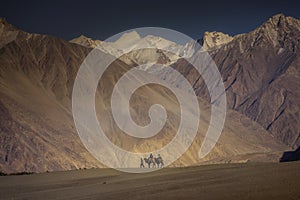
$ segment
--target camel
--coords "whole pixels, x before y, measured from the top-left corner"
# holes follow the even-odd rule
[[[162,158],[160,157],[156,158],[154,158],[154,159],[156,163],[158,168],[160,167],[163,168],[164,167],[164,163]]]
[[[149,169],[152,162],[152,168],[156,167],[156,165],[155,158],[149,158],[151,157],[147,158],[144,158],[145,163],[149,164],[148,165],[148,167]]]

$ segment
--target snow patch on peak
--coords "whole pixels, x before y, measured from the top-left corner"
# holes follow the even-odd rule
[[[133,40],[137,40],[141,39],[141,36],[135,31],[130,31],[132,32],[127,32],[122,35],[122,36],[115,42],[120,41],[128,39]]]
[[[123,34],[119,39],[114,42],[114,44],[120,48],[120,49],[126,47],[131,46],[135,43],[139,41],[141,38],[141,36],[135,31],[131,31],[133,32],[128,32]]]

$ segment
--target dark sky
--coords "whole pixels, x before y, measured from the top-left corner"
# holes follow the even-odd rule
[[[181,32],[195,39],[201,38],[204,31],[219,31],[234,35],[240,33],[248,32],[257,27],[273,15],[280,13],[298,18],[300,18],[300,0],[254,0],[246,2],[242,0],[238,1],[216,1],[212,0],[202,1],[177,0],[169,1],[144,0],[136,1],[116,1],[112,0],[106,1],[93,1],[89,0],[81,1],[54,1],[56,0],[43,1],[39,0],[35,1],[31,0],[15,1],[11,0],[9,1],[1,1],[0,16],[5,18],[10,23],[28,32],[48,34],[63,38],[69,40],[82,34],[95,39],[99,39],[103,40],[110,36],[129,29],[148,26],[170,28]]]

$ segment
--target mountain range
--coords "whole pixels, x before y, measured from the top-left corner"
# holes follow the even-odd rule
[[[299,52],[300,24],[299,20],[291,17],[287,17],[282,14],[278,14],[271,18],[261,26],[249,33],[237,35],[233,37],[220,32],[205,32],[203,38],[198,41],[206,51],[208,51],[219,68],[225,83],[230,108],[236,110],[262,125],[267,130],[271,132],[274,137],[289,146],[295,148],[300,145],[299,112],[299,103],[297,103],[299,96]],[[175,58],[169,58],[167,54],[166,59],[174,62],[167,62],[168,65],[173,63],[172,67],[187,75],[186,71],[192,70],[191,75],[196,72],[183,59]],[[194,86],[194,89],[198,91],[199,96],[210,97],[205,90],[205,82],[200,78]],[[158,37],[151,36],[153,46],[159,48],[160,41]],[[137,33],[129,33],[126,38],[133,38],[134,41],[141,40]],[[133,55],[129,56],[133,59],[139,56]],[[90,39],[82,38],[82,42]],[[135,60],[137,64],[143,64],[140,62]],[[191,77],[192,82],[196,78]],[[159,60],[158,54],[155,59]],[[143,40],[148,39],[149,37],[141,39]],[[169,44],[174,44],[170,40]],[[169,43],[165,40],[164,44]],[[186,49],[185,45],[181,48]]]
[[[96,98],[97,116],[111,141],[124,149],[135,152],[150,152],[170,142],[178,127],[180,116],[177,99],[169,90],[157,85],[148,86],[136,91],[131,100],[133,106],[131,110],[132,118],[139,124],[149,124],[147,111],[151,105],[158,101],[168,110],[168,122],[156,136],[146,140],[129,137],[119,129],[113,121],[109,101],[113,87],[121,76],[131,68],[150,61],[170,66],[180,72],[191,82],[198,97],[201,114],[200,126],[195,141],[185,154],[171,166],[186,166],[206,163],[264,161],[278,161],[284,151],[294,149],[300,146],[299,105],[299,66],[300,20],[280,14],[274,16],[262,25],[249,33],[237,35],[233,37],[219,32],[205,33],[203,38],[198,41],[212,57],[220,70],[226,88],[228,111],[224,129],[220,139],[211,153],[203,159],[198,159],[198,151],[209,124],[210,116],[209,94],[202,78],[185,59],[161,51],[145,50],[130,52],[114,62],[99,83]],[[97,167],[104,167],[85,148],[81,142],[76,131],[72,115],[72,90],[77,71],[87,55],[95,48],[106,53],[121,55],[122,42],[132,42],[132,44],[145,43],[150,47],[159,48],[163,45],[168,47],[181,49],[183,55],[189,52],[191,44],[179,45],[166,39],[153,36],[142,37],[136,32],[124,34],[118,41],[110,43],[81,36],[70,41],[46,35],[26,33],[0,18],[0,167],[3,172],[30,171],[37,172]],[[176,82],[176,77],[169,77],[176,89],[186,92],[180,82]],[[167,74],[160,74],[161,79]]]

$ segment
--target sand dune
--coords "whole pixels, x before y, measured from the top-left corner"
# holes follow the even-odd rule
[[[300,199],[300,193],[299,187],[300,179],[300,162],[292,162],[288,163],[269,163],[265,164],[259,163],[210,165],[205,166],[182,168],[166,168],[153,173],[135,174],[128,174],[119,172],[112,169],[97,169],[73,171],[48,173],[40,174],[17,176],[8,176],[0,177],[0,199],[7,199],[106,199],[172,199],[260,199]]]

